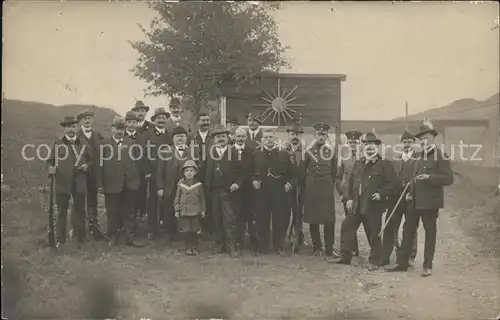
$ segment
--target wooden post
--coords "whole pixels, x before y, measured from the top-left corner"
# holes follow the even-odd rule
[[[405,130],[408,130],[409,128],[409,122],[408,117],[409,115],[408,102],[405,102],[405,116],[406,126]]]

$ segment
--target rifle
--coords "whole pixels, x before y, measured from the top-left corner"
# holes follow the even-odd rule
[[[49,226],[48,237],[48,241],[49,247],[54,248],[56,248],[55,234],[54,217],[54,211],[57,211],[57,204],[55,204],[54,197],[55,181],[55,177],[54,175],[50,175],[50,195],[48,212],[49,214],[49,221],[48,228]]]

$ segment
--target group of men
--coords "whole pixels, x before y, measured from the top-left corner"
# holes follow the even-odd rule
[[[203,230],[214,238],[214,253],[226,252],[233,257],[238,257],[246,246],[255,254],[266,254],[273,251],[281,256],[290,242],[296,251],[304,245],[303,223],[308,223],[314,255],[325,256],[331,263],[350,264],[353,255],[358,255],[357,230],[362,223],[370,246],[369,271],[389,264],[392,252],[397,248],[397,264],[388,271],[406,271],[416,255],[416,232],[421,218],[426,232],[423,272],[425,276],[431,275],[436,239],[436,222],[439,209],[443,207],[443,187],[454,183],[449,162],[434,142],[437,132],[430,122],[424,122],[416,136],[404,131],[401,138],[402,151],[390,161],[380,154],[381,142],[374,133],[346,132],[350,153],[344,156],[328,141],[329,125],[321,123],[314,125],[314,142],[306,147],[303,138],[304,130],[297,122],[287,129],[289,140],[285,144],[277,142],[274,130],[259,128],[263,121],[249,113],[247,117],[248,129],[242,128],[236,119],[227,119],[227,126],[211,125],[209,114],[198,113],[196,131],[182,116],[180,100],[173,98],[167,112],[163,107],[156,108],[150,122],[144,119],[150,108],[140,101],[122,118],[116,117],[111,125],[111,138],[103,139],[100,133],[92,129],[93,114],[86,109],[75,117],[67,117],[60,123],[64,128],[64,136],[55,142],[49,164],[49,172],[56,177],[56,198],[58,207],[57,238],[59,246],[66,242],[66,216],[69,198],[73,196],[75,207],[72,221],[78,243],[84,243],[87,217],[89,232],[98,240],[107,239],[111,245],[118,245],[120,235],[124,233],[127,245],[140,246],[135,237],[137,220],[146,216],[148,227],[148,238],[153,241],[166,234],[171,241],[178,241],[178,231],[173,204],[183,165],[188,160],[194,160],[198,167],[197,178],[204,186],[208,211],[203,221]],[[334,250],[336,216],[334,194],[337,189],[346,215],[341,226],[340,254]],[[106,236],[100,231],[97,219],[97,192],[104,193],[108,220]],[[59,161],[57,145],[71,146],[70,156]],[[405,219],[402,244],[397,245],[398,231],[404,215]],[[417,138],[421,141],[422,150],[413,150]],[[388,212],[382,233],[383,212]],[[323,228],[324,245],[320,233],[321,224]]]

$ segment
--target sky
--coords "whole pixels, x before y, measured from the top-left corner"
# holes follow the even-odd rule
[[[499,91],[499,29],[493,30],[499,7],[495,2],[477,4],[465,3],[368,3],[293,2],[284,4],[282,9],[275,14],[282,42],[290,47],[286,54],[292,62],[292,69],[286,72],[346,74],[347,78],[342,88],[342,118],[350,120],[389,119],[405,115],[404,101],[408,101],[410,114],[441,106],[462,98],[486,99]],[[91,104],[111,108],[124,115],[138,98],[153,106],[166,105],[166,97],[144,97],[145,83],[130,72],[138,56],[127,41],[143,39],[137,23],[147,25],[155,14],[142,2],[10,2],[4,2],[3,37],[3,91],[6,98],[57,104]]]

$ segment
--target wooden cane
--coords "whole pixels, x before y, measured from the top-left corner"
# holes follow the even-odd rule
[[[409,181],[405,186],[397,202],[392,210],[391,214],[389,216],[385,221],[378,236],[381,237],[384,232],[384,231],[392,218],[396,210],[403,198],[406,194],[406,192],[410,185],[412,181]]]

